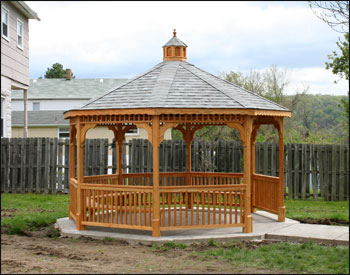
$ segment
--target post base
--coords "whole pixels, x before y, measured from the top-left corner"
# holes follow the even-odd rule
[[[152,222],[152,237],[159,237],[161,236],[160,231],[160,220],[158,219],[153,219]]]
[[[248,215],[246,221],[246,225],[243,229],[243,233],[249,233],[253,232],[253,219],[251,215]]]
[[[278,222],[285,222],[285,206],[281,206],[283,207],[279,207],[278,210]]]
[[[252,206],[251,211],[252,213],[256,213],[257,212],[257,208],[253,207]]]
[[[76,216],[76,229],[80,231],[81,230],[86,230],[86,225],[82,225],[81,222],[81,216],[82,215],[78,214]]]

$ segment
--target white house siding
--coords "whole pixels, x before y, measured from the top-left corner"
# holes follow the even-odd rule
[[[80,100],[68,99],[70,100],[64,99],[28,99],[28,106],[27,104],[28,111],[32,111],[33,109],[33,103],[35,102],[39,102],[40,104],[40,110],[47,110],[45,111],[52,110],[68,110],[81,107],[81,106],[85,104],[90,100],[86,100],[78,99]],[[12,101],[12,110],[15,111],[23,111],[24,108],[23,103],[23,99],[13,98]]]
[[[5,77],[1,76],[1,96],[4,100],[4,110],[2,110],[4,113],[4,119],[5,117],[4,126],[4,136],[7,137],[11,137],[11,110],[11,80]]]
[[[2,1],[2,7],[5,7],[9,12],[9,41],[1,37],[1,75],[18,82],[23,85],[27,87],[29,86],[29,39],[28,41],[29,34],[28,23],[28,19],[19,12],[17,8],[6,2]],[[17,19],[21,20],[23,24],[23,50],[17,47]],[[12,86],[16,86],[14,83]]]

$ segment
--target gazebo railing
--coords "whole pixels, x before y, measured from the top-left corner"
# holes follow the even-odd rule
[[[243,184],[243,173],[224,173],[202,172],[190,172],[191,186],[203,185],[228,185]],[[130,173],[122,175],[122,185],[143,186],[153,186],[153,177],[152,173]],[[187,185],[186,178],[188,173],[184,172],[163,172],[159,174],[159,186],[182,186]],[[118,179],[118,175],[114,174],[110,175],[84,176],[84,183],[99,184],[112,184],[119,185]]]
[[[235,186],[210,186],[174,187],[160,187],[160,200],[161,204],[160,208],[161,212],[160,219],[161,230],[172,230],[219,227],[240,226],[244,226],[244,194],[246,187],[244,184]]]
[[[191,172],[191,185],[186,185],[186,172],[178,173],[160,173],[160,224],[161,230],[174,230],[179,229],[241,226],[245,226],[244,217],[244,198],[246,187],[242,182],[243,174],[215,173],[207,173]],[[153,200],[153,188],[152,183],[153,177],[151,173],[144,174],[123,174],[123,185],[118,185],[118,175],[84,176],[84,183],[80,183],[82,207],[84,211],[82,215],[82,225],[137,229],[152,230]],[[78,188],[78,181],[74,177],[70,183],[71,191],[70,216],[76,221]]]
[[[140,186],[136,187],[132,186],[108,185],[82,184],[81,187],[84,199],[83,202],[83,209],[87,209],[83,218],[82,225],[99,226],[137,229],[152,230],[152,194],[153,190],[152,187],[148,187]]]
[[[278,213],[278,203],[277,199],[278,195],[280,179],[276,177],[269,176],[257,174],[253,174],[253,185],[254,191],[253,202],[253,206],[273,213]]]

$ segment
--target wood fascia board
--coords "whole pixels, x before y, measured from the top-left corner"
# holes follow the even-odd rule
[[[64,114],[64,118],[67,119],[72,117],[92,115],[147,115],[176,114],[219,114],[217,115],[224,114],[248,115],[257,116],[272,116],[291,117],[291,112],[289,111],[260,110],[254,109],[220,109],[216,108],[212,109],[200,108],[185,108],[181,109],[175,108],[139,108],[135,109],[114,109],[92,110],[74,110],[68,111]]]

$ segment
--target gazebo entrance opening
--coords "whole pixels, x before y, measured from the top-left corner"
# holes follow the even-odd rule
[[[253,231],[251,212],[258,208],[278,214],[278,221],[284,221],[285,215],[283,196],[283,117],[290,116],[290,111],[283,107],[217,78],[186,62],[186,45],[176,37],[175,31],[174,36],[164,47],[164,61],[145,73],[82,107],[65,113],[65,118],[70,118],[70,202],[69,217],[75,220],[77,229],[82,230],[89,226],[95,226],[150,230],[153,237],[159,237],[161,231],[170,230],[227,227],[242,227],[243,231],[248,233]],[[207,125],[224,125],[238,130],[243,144],[244,166],[244,173],[207,173],[191,171],[191,143],[196,131]],[[104,126],[113,132],[116,143],[117,159],[117,173],[112,175],[84,176],[84,143],[87,131],[97,126]],[[122,173],[122,143],[127,131],[136,127],[145,129],[153,149],[153,173]],[[255,174],[255,148],[256,132],[262,124],[273,124],[279,133],[279,178]],[[159,146],[163,139],[165,131],[170,128],[179,129],[187,146],[186,158],[187,168],[185,172],[159,173]]]

